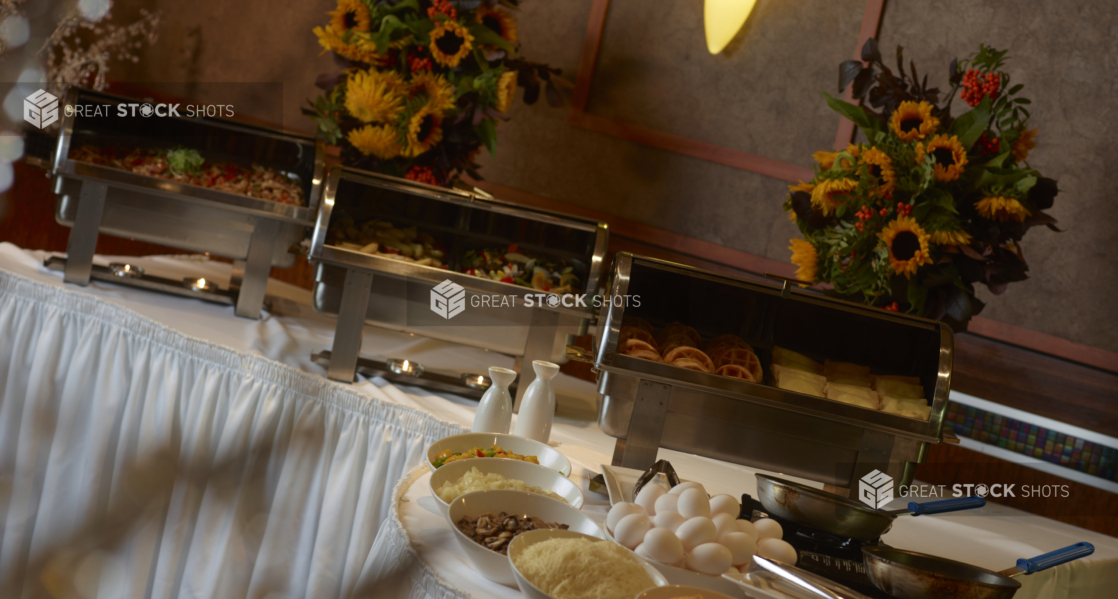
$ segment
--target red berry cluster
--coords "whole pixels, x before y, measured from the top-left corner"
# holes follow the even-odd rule
[[[434,20],[437,15],[442,14],[446,15],[451,20],[456,20],[457,16],[456,11],[449,0],[433,0],[433,6],[427,9],[427,14],[430,19]]]
[[[995,73],[983,74],[974,69],[970,69],[964,74],[962,90],[960,96],[969,105],[974,107],[981,103],[984,97],[989,96],[992,100],[997,98],[1000,87],[1000,76]]]
[[[437,186],[442,186],[435,174],[433,167],[412,166],[405,175],[406,179]]]
[[[420,56],[418,52],[413,51],[409,53],[408,58],[409,67],[411,72],[430,71],[434,67],[431,58]]]
[[[855,214],[860,221],[865,221],[869,220],[873,218],[875,214],[871,208],[867,206],[862,206]]]
[[[913,206],[910,204],[906,204],[902,202],[898,202],[896,206],[898,215],[903,216],[910,216],[912,212]]]
[[[892,304],[883,306],[883,310],[898,312],[900,311],[900,307],[898,302],[894,301]]]
[[[996,154],[1000,148],[1000,138],[988,136],[987,132],[983,132],[975,144],[981,150],[983,154],[992,155]]]

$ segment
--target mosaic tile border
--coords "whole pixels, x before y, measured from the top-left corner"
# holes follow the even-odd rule
[[[1103,445],[989,411],[950,401],[945,416],[945,425],[951,425],[956,435],[1001,448],[1028,457],[1041,460],[1113,482],[1118,482],[1118,448]]]

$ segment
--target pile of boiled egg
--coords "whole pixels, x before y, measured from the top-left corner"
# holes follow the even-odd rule
[[[709,575],[738,572],[745,573],[754,554],[794,566],[797,558],[796,550],[782,539],[783,531],[779,523],[765,517],[755,522],[739,519],[740,504],[734,496],[722,494],[709,497],[700,483],[684,482],[670,489],[655,481],[643,487],[633,503],[620,502],[609,510],[606,522],[607,528],[617,542],[647,559]]]

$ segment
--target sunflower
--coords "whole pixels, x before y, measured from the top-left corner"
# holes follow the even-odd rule
[[[816,185],[812,192],[811,204],[821,211],[823,215],[828,215],[844,202],[845,198],[835,198],[838,196],[849,193],[857,188],[857,182],[848,178],[843,179],[827,180],[823,181]]]
[[[355,29],[360,32],[369,32],[371,24],[371,17],[369,9],[359,0],[339,0],[336,10],[327,13],[332,17],[331,25],[335,31],[343,34],[350,29]]]
[[[441,126],[442,116],[428,104],[418,110],[407,123],[406,145],[402,153],[409,157],[415,157],[429,150],[443,139],[443,134]]]
[[[933,244],[948,246],[956,246],[969,244],[972,239],[970,234],[960,229],[948,231],[935,231],[930,233],[930,240]]]
[[[367,125],[350,131],[347,135],[347,140],[364,155],[372,155],[384,160],[392,159],[400,155],[401,149],[398,140],[398,135],[394,128],[387,125]]]
[[[497,82],[496,99],[496,110],[503,113],[508,111],[511,105],[515,95],[517,73],[513,71],[506,71],[500,75]]]
[[[892,116],[891,123],[892,130],[902,141],[909,142],[923,139],[937,128],[940,120],[932,115],[933,106],[926,102],[915,103],[909,100],[901,103]]]
[[[1032,213],[1016,199],[1002,196],[989,196],[979,201],[976,205],[977,212],[987,219],[1000,221],[1015,220],[1021,223]]]
[[[936,180],[942,183],[950,182],[956,180],[960,177],[967,162],[966,151],[958,141],[956,136],[949,137],[945,134],[936,135],[925,147],[922,143],[917,145],[916,154],[918,163],[923,163],[926,156],[930,155],[935,158],[934,173]]]
[[[433,58],[444,67],[452,68],[457,67],[461,60],[469,54],[472,49],[473,38],[465,27],[455,21],[444,20],[430,33],[431,42],[429,48]]]
[[[1025,160],[1028,156],[1031,150],[1036,147],[1036,143],[1035,138],[1039,128],[1034,128],[1033,130],[1027,131],[1023,131],[1014,143],[1012,149],[1016,161],[1020,162]]]
[[[788,186],[789,191],[793,193],[799,192],[803,192],[810,193],[814,190],[815,184],[810,182],[808,183],[801,181],[797,184]]]
[[[428,98],[428,105],[440,113],[444,113],[455,107],[455,91],[453,86],[448,82],[444,76],[433,74],[428,71],[414,76],[408,84],[408,97],[414,98],[422,94]]]
[[[345,99],[346,110],[354,117],[365,123],[383,122],[393,119],[403,110],[404,100],[402,96],[405,89],[401,77],[394,71],[359,70],[351,73],[347,80]]]
[[[834,161],[840,152],[838,151],[831,152],[823,151],[818,151],[812,154],[813,159],[819,164],[822,170],[829,170],[834,166]],[[845,151],[850,154],[855,158],[859,157],[861,149],[860,145],[849,144]],[[841,168],[850,168],[849,162],[844,161]]]
[[[867,166],[869,174],[876,178],[879,183],[876,189],[876,193],[882,196],[887,196],[891,195],[895,188],[896,180],[896,174],[891,158],[878,148],[869,148],[861,157],[863,164]]]
[[[510,43],[515,44],[518,42],[518,36],[517,23],[515,17],[509,12],[499,7],[491,7],[482,3],[475,13],[475,18],[477,22],[482,24],[499,35]]]
[[[899,216],[882,230],[878,235],[888,249],[890,265],[896,274],[903,274],[908,278],[917,271],[919,266],[931,263],[929,252],[929,235],[913,218],[906,216]]]
[[[331,24],[324,27],[315,27],[313,31],[322,47],[327,51],[331,51],[349,60],[370,64],[374,63],[379,60],[380,56],[377,51],[376,44],[359,35],[352,36],[352,43],[343,42],[342,35]]]
[[[796,278],[809,283],[813,283],[817,280],[818,266],[818,254],[814,246],[808,241],[801,239],[791,239],[789,248],[792,252],[791,262],[799,267],[796,272]]]

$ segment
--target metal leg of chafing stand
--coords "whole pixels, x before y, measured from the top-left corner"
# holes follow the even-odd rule
[[[93,261],[108,188],[106,184],[86,181],[82,183],[76,215],[69,238],[67,250],[67,258],[64,271],[64,281],[85,286],[89,284]]]
[[[348,383],[353,383],[362,342],[364,323],[370,297],[373,275],[369,272],[347,269],[331,353],[328,379]]]
[[[672,390],[671,386],[642,379],[639,385],[626,440],[618,440],[613,459],[613,465],[642,470],[647,470],[656,462],[657,456],[670,401]]]
[[[887,474],[894,478],[897,485],[903,484],[903,470],[896,471],[904,465],[899,463],[891,472],[890,463],[890,456],[893,451],[895,436],[882,432],[869,429],[865,429],[862,438],[858,454],[851,478],[845,493],[840,488],[830,491],[841,495],[852,496],[857,496],[859,486],[858,481],[872,471],[877,470]]]
[[[235,307],[235,315],[242,317],[256,319],[260,318],[279,228],[279,221],[257,218],[251,238]]]
[[[559,316],[557,312],[537,308],[533,310],[531,323],[526,342],[514,405],[514,412],[518,412],[524,395],[529,385],[535,380],[536,376],[532,363],[536,360],[550,361],[554,345]]]

